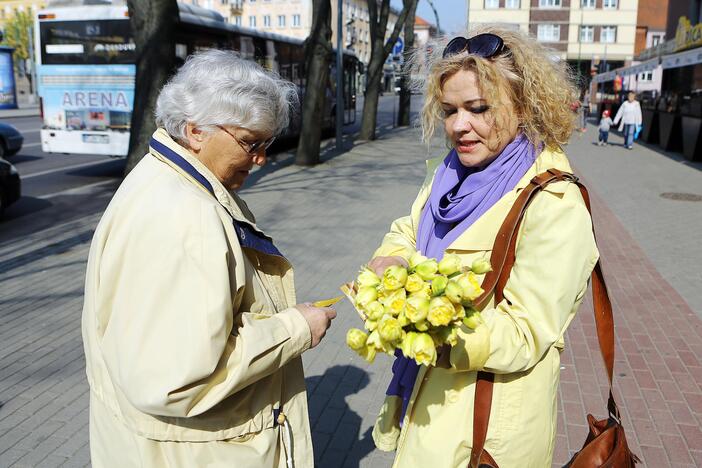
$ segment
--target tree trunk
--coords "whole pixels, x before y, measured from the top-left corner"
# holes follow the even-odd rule
[[[314,0],[312,30],[305,44],[305,72],[306,76],[301,113],[301,127],[295,162],[299,165],[309,166],[317,164],[320,158],[320,145],[322,129],[321,121],[324,117],[323,113],[325,106],[326,93],[329,74],[329,64],[332,50],[331,45],[331,9],[330,0]]]
[[[405,39],[403,72],[401,78],[398,117],[397,126],[410,126],[411,96],[411,80],[410,71],[407,66],[410,55],[414,46],[414,27],[417,3],[415,2],[414,6],[409,12],[406,19],[404,27],[404,37]]]
[[[367,70],[367,82],[362,113],[361,127],[359,137],[362,140],[374,140],[376,136],[377,112],[385,59],[381,53],[377,52],[379,48],[373,46],[369,63]]]
[[[154,112],[157,98],[160,91],[174,71],[176,62],[175,51],[175,35],[178,18],[178,8],[176,0],[127,0],[130,17],[130,23],[136,47],[136,85],[130,132],[130,142],[125,174],[129,173],[147,152],[150,139],[156,128],[154,117]]]
[[[400,31],[405,22],[409,11],[415,9],[418,0],[403,0],[403,8],[386,42],[385,35],[390,8],[390,0],[382,0],[379,12],[377,0],[367,0],[369,15],[369,24],[371,40],[371,56],[368,67],[367,84],[362,115],[361,129],[359,137],[362,140],[372,140],[376,138],[376,133],[378,98],[380,93],[380,87],[384,63],[396,42]]]

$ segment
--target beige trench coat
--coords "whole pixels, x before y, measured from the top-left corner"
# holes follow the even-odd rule
[[[485,447],[501,468],[545,468],[551,466],[556,432],[557,410],[556,399],[560,373],[560,354],[564,346],[563,337],[585,294],[591,272],[599,256],[592,230],[591,220],[577,185],[566,182],[557,182],[550,185],[533,200],[525,215],[518,234],[515,263],[504,289],[505,300],[496,305],[493,297],[481,312],[486,323],[473,330],[463,327],[459,333],[459,343],[450,350],[450,369],[420,367],[401,430],[399,424],[401,402],[398,397],[387,397],[373,432],[375,443],[382,450],[397,450],[394,468],[465,468],[471,452],[473,408],[477,370],[496,373],[490,419]],[[519,183],[452,243],[446,251],[460,256],[464,265],[471,265],[475,259],[489,257],[498,230],[520,192],[534,176],[550,168],[573,172],[563,152],[548,149],[543,151]],[[435,160],[409,216],[396,220],[375,255],[406,255],[407,250],[413,251],[419,218],[430,193],[434,170],[441,160]]]
[[[314,466],[301,355],[310,346],[310,329],[295,305],[293,270],[285,258],[250,247],[250,238],[261,239],[261,234],[243,200],[228,192],[202,164],[160,129],[154,134],[152,149],[122,183],[100,221],[91,244],[86,278],[82,328],[90,393],[90,442],[93,467],[282,467],[289,454],[298,468]],[[287,424],[277,426],[274,411],[282,408]],[[183,167],[192,167],[190,175]]]

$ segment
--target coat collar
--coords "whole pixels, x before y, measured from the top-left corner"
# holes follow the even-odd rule
[[[152,136],[152,143],[149,148],[149,153],[156,158],[167,165],[200,189],[214,196],[218,201],[236,221],[243,222],[251,226],[256,230],[263,233],[255,224],[255,218],[243,200],[237,195],[227,190],[208,168],[197,159],[185,148],[179,144],[162,128],[158,128]],[[193,168],[194,172],[185,169],[188,165]]]
[[[572,172],[572,169],[564,153],[559,149],[551,149],[545,148],[539,155],[534,163],[516,185],[514,189],[507,193],[477,220],[450,245],[446,250],[491,250],[496,236],[503,221],[519,194],[529,183],[533,177],[549,169],[554,168],[566,172]],[[567,183],[553,183],[544,190],[555,194],[563,194],[567,187]],[[433,173],[442,159],[427,161],[428,169]],[[429,186],[422,195],[424,199],[422,205],[426,204],[431,190]],[[415,216],[422,215],[420,210]]]

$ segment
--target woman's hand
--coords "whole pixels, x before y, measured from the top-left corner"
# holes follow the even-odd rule
[[[397,256],[380,256],[374,258],[369,262],[367,266],[372,270],[381,278],[387,268],[394,265],[400,265],[406,268],[409,266],[407,261],[403,257]]]
[[[327,330],[330,326],[332,321],[336,316],[336,311],[329,307],[315,307],[309,303],[305,303],[303,304],[298,304],[294,307],[300,312],[307,322],[311,333],[311,344],[310,349],[318,345],[323,337],[325,336]]]

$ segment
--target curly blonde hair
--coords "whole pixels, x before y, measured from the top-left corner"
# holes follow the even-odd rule
[[[571,108],[578,95],[571,71],[563,61],[552,59],[553,53],[530,37],[519,31],[488,25],[471,30],[469,37],[484,33],[492,33],[502,38],[507,50],[494,58],[487,59],[464,52],[443,59],[442,55],[449,38],[444,37],[415,52],[410,59],[408,70],[411,74],[414,89],[424,89],[426,96],[421,117],[423,140],[428,143],[434,134],[438,122],[445,118],[441,104],[442,89],[446,80],[461,70],[475,71],[480,90],[490,107],[487,117],[494,119],[493,131],[499,136],[511,117],[504,109],[505,96],[512,103],[519,123],[519,128],[533,144],[543,142],[547,147],[558,148],[567,142],[576,125],[576,117]]]

